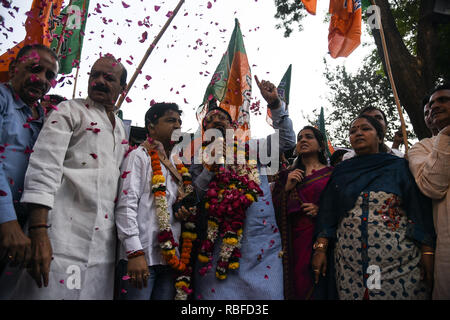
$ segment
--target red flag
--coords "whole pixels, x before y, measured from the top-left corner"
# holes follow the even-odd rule
[[[332,58],[343,57],[347,57],[353,50],[359,46],[361,34],[361,21],[362,17],[361,8],[361,0],[330,0],[330,4],[329,11],[332,15],[329,28],[328,45],[330,54]]]
[[[17,54],[24,45],[33,44],[43,44],[49,47],[53,39],[53,35],[52,32],[55,26],[54,19],[59,15],[62,6],[63,0],[33,0],[33,1],[30,11],[26,12],[27,18],[25,25],[26,31],[27,33],[24,40],[0,56],[0,81],[4,82],[8,81],[8,68],[11,61]]]
[[[316,14],[317,0],[301,0],[305,8],[310,14],[314,15]]]

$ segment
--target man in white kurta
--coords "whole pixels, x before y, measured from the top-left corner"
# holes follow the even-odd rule
[[[439,129],[439,133],[431,138],[426,138],[418,142],[409,150],[408,154],[409,166],[419,188],[424,194],[432,199],[434,224],[437,236],[434,267],[434,279],[433,300],[450,299],[450,196],[449,192],[450,180],[450,87],[447,86],[435,91],[430,98],[431,115],[434,126]]]
[[[16,288],[12,293],[13,299],[113,299],[113,294],[116,239],[114,217],[114,208],[120,174],[120,166],[128,146],[124,127],[121,121],[113,112],[114,104],[126,81],[126,70],[112,57],[98,59],[92,68],[89,83],[89,98],[66,101],[58,105],[58,110],[53,112],[46,122],[35,145],[26,176],[22,202],[32,204],[30,217],[26,228],[29,232],[35,249],[33,253],[35,260],[29,273],[23,272]],[[50,251],[49,271],[47,275],[46,255]],[[46,213],[40,216],[40,210]],[[125,72],[125,82],[122,76]]]

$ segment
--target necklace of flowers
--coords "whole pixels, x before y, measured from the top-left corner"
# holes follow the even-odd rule
[[[239,268],[239,258],[242,256],[240,250],[246,211],[251,204],[257,200],[258,196],[262,196],[264,192],[259,188],[260,183],[256,160],[250,160],[244,165],[237,164],[237,158],[243,155],[248,159],[249,146],[245,143],[245,151],[237,150],[237,140],[234,143],[234,164],[220,167],[216,175],[215,179],[210,182],[205,198],[205,208],[207,215],[207,238],[202,242],[198,256],[198,260],[206,265],[200,268],[199,273],[204,276],[212,267],[212,259],[215,241],[219,235],[222,239],[220,251],[215,274],[218,279],[223,280],[227,278],[227,274],[229,269],[235,270]]]
[[[191,257],[193,242],[197,237],[196,227],[195,223],[196,217],[196,208],[190,209],[190,215],[183,223],[181,237],[182,243],[180,253],[180,257],[177,257],[175,248],[178,246],[174,238],[170,223],[170,216],[166,196],[166,189],[165,178],[162,172],[161,164],[157,149],[149,149],[148,152],[150,156],[153,174],[152,181],[152,192],[155,198],[156,212],[159,224],[159,230],[158,239],[162,254],[167,264],[177,272],[177,276],[175,282],[176,293],[175,300],[186,300],[192,292],[190,288],[192,271],[191,261]],[[180,162],[176,167],[182,178],[183,182],[184,195],[187,196],[194,191],[192,184],[192,178],[187,168]],[[153,140],[149,137],[148,142],[152,144]]]

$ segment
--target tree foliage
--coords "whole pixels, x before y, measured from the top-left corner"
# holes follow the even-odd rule
[[[349,73],[344,66],[339,66],[334,70],[330,70],[327,64],[324,74],[331,93],[328,99],[332,106],[332,110],[327,110],[325,119],[327,126],[328,136],[334,146],[349,146],[348,134],[351,122],[359,113],[362,108],[370,106],[380,109],[385,113],[388,121],[388,127],[385,139],[387,141],[392,141],[393,134],[400,128],[400,123],[397,109],[390,85],[386,77],[381,73],[377,67],[376,62],[368,60],[355,74]],[[415,138],[412,134],[409,138]]]
[[[434,13],[434,0],[375,0],[379,8],[394,79],[401,104],[409,116],[414,131],[419,139],[430,136],[429,131],[424,124],[422,99],[437,83],[450,78],[450,65],[447,60],[450,55],[450,17]],[[382,47],[380,30],[374,29],[370,31],[377,47],[369,59],[365,59],[364,65],[358,74],[352,77],[345,73],[343,67],[338,67],[335,71],[328,70],[331,74],[327,79],[334,96],[333,105],[337,102],[336,109],[342,101],[353,102],[346,94],[356,94],[359,92],[350,89],[359,87],[360,83],[352,83],[352,81],[362,81],[363,71],[384,70],[384,72],[377,73],[371,72],[367,74],[373,77],[365,79],[374,89],[381,80],[377,77],[384,77],[384,82],[387,84],[385,59]],[[275,0],[277,11],[275,17],[280,19],[284,22],[276,27],[285,27],[284,35],[288,38],[297,24],[300,31],[303,18],[306,11],[298,0]],[[386,92],[373,90],[366,92],[365,104],[370,104],[374,101],[387,99]],[[344,81],[348,87],[333,85],[336,81]],[[366,13],[362,20],[369,19]],[[386,88],[391,88],[389,83]],[[371,97],[366,94],[376,95]],[[354,98],[355,102],[360,98]]]

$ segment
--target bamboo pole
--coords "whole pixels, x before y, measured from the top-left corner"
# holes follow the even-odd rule
[[[408,144],[407,137],[406,126],[403,115],[395,83],[392,75],[392,71],[385,38],[384,32],[380,15],[375,11],[376,18],[379,26],[380,26],[380,33],[385,61],[388,76],[391,86],[399,115],[401,123],[401,127],[403,136],[403,140],[405,147],[405,155],[408,151]],[[371,0],[372,4],[376,6],[375,0]]]
[[[132,77],[128,83],[126,88],[124,92],[121,96],[116,106],[116,110],[118,110],[123,102],[136,79],[154,48],[162,36],[169,26],[171,22],[174,18],[178,12],[185,0],[180,0],[178,4],[174,10],[172,15],[169,18],[159,33],[155,38],[152,43],[149,47]]]

